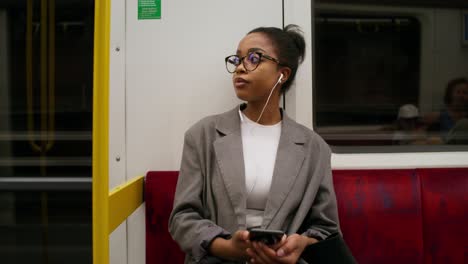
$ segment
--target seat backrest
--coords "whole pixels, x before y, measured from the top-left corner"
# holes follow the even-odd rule
[[[382,264],[391,263],[422,263],[423,259],[422,220],[419,179],[413,170],[337,170],[333,172],[335,189],[337,198],[341,228],[344,239],[350,248],[358,263],[378,263]]]
[[[422,194],[423,230],[425,257],[425,263],[442,263],[447,264],[468,263],[468,172],[468,168],[452,168],[448,169],[421,169],[417,171],[421,178]]]
[[[334,170],[333,176],[338,205],[341,228],[344,238],[356,259],[361,264],[381,263],[444,264],[467,263],[468,251],[468,229],[466,225],[468,221],[468,168],[458,169],[375,170]],[[184,254],[170,236],[168,230],[168,219],[172,209],[178,174],[177,171],[147,173],[145,188],[146,212],[146,264],[167,263],[184,263]]]
[[[167,263],[172,263],[176,264],[184,262],[185,255],[181,250],[176,242],[174,242],[168,231],[168,222],[170,214],[172,210],[178,175],[177,171],[155,171],[147,173],[145,183],[145,197],[146,219],[146,264]]]

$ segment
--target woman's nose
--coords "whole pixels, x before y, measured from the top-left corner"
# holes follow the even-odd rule
[[[235,71],[235,73],[243,73],[247,72],[242,61],[241,62],[240,64],[236,66]]]

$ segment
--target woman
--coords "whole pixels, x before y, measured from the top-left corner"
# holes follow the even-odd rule
[[[239,43],[236,54],[226,58],[227,69],[231,74],[237,97],[246,102],[230,111],[202,119],[186,132],[181,166],[169,228],[172,236],[187,254],[185,263],[243,263],[247,261],[255,263],[297,263],[306,247],[339,231],[337,209],[331,174],[330,161],[331,152],[327,144],[314,132],[290,119],[279,107],[281,93],[287,90],[293,81],[299,64],[304,58],[305,42],[297,26],[289,25],[283,30],[276,28],[257,28],[248,33]],[[249,233],[246,229],[255,226],[283,231],[288,235],[275,245],[269,247],[261,243],[249,241]]]

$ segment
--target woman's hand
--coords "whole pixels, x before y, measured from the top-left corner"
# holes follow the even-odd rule
[[[254,242],[253,247],[247,250],[251,263],[268,264],[266,263],[281,264],[295,264],[298,260],[304,250],[307,246],[317,242],[317,239],[311,238],[297,234],[292,235],[287,237],[284,242],[280,242],[281,245],[274,245],[277,247],[268,247],[262,243]]]
[[[209,250],[212,255],[220,257],[224,259],[240,261],[238,260],[247,260],[248,258],[246,251],[247,248],[251,247],[251,243],[248,239],[248,231],[242,230],[238,230],[240,231],[236,231],[230,239],[226,239],[219,237],[214,239],[210,245]]]

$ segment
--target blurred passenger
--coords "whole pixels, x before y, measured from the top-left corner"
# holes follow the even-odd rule
[[[424,117],[424,122],[428,127],[428,131],[439,131],[443,139],[446,140],[446,137],[450,130],[455,127],[456,123],[461,120],[467,117],[468,111],[468,80],[465,78],[458,78],[450,81],[447,85],[445,92],[444,98],[445,108],[438,112],[431,113]]]
[[[463,118],[458,121],[455,125],[448,133],[446,137],[446,143],[449,144],[468,144],[468,118]]]
[[[393,137],[393,144],[398,145],[421,144],[426,144],[426,137],[424,129],[421,125],[419,111],[417,107],[412,104],[405,104],[399,108],[398,115],[396,123],[396,131]]]

